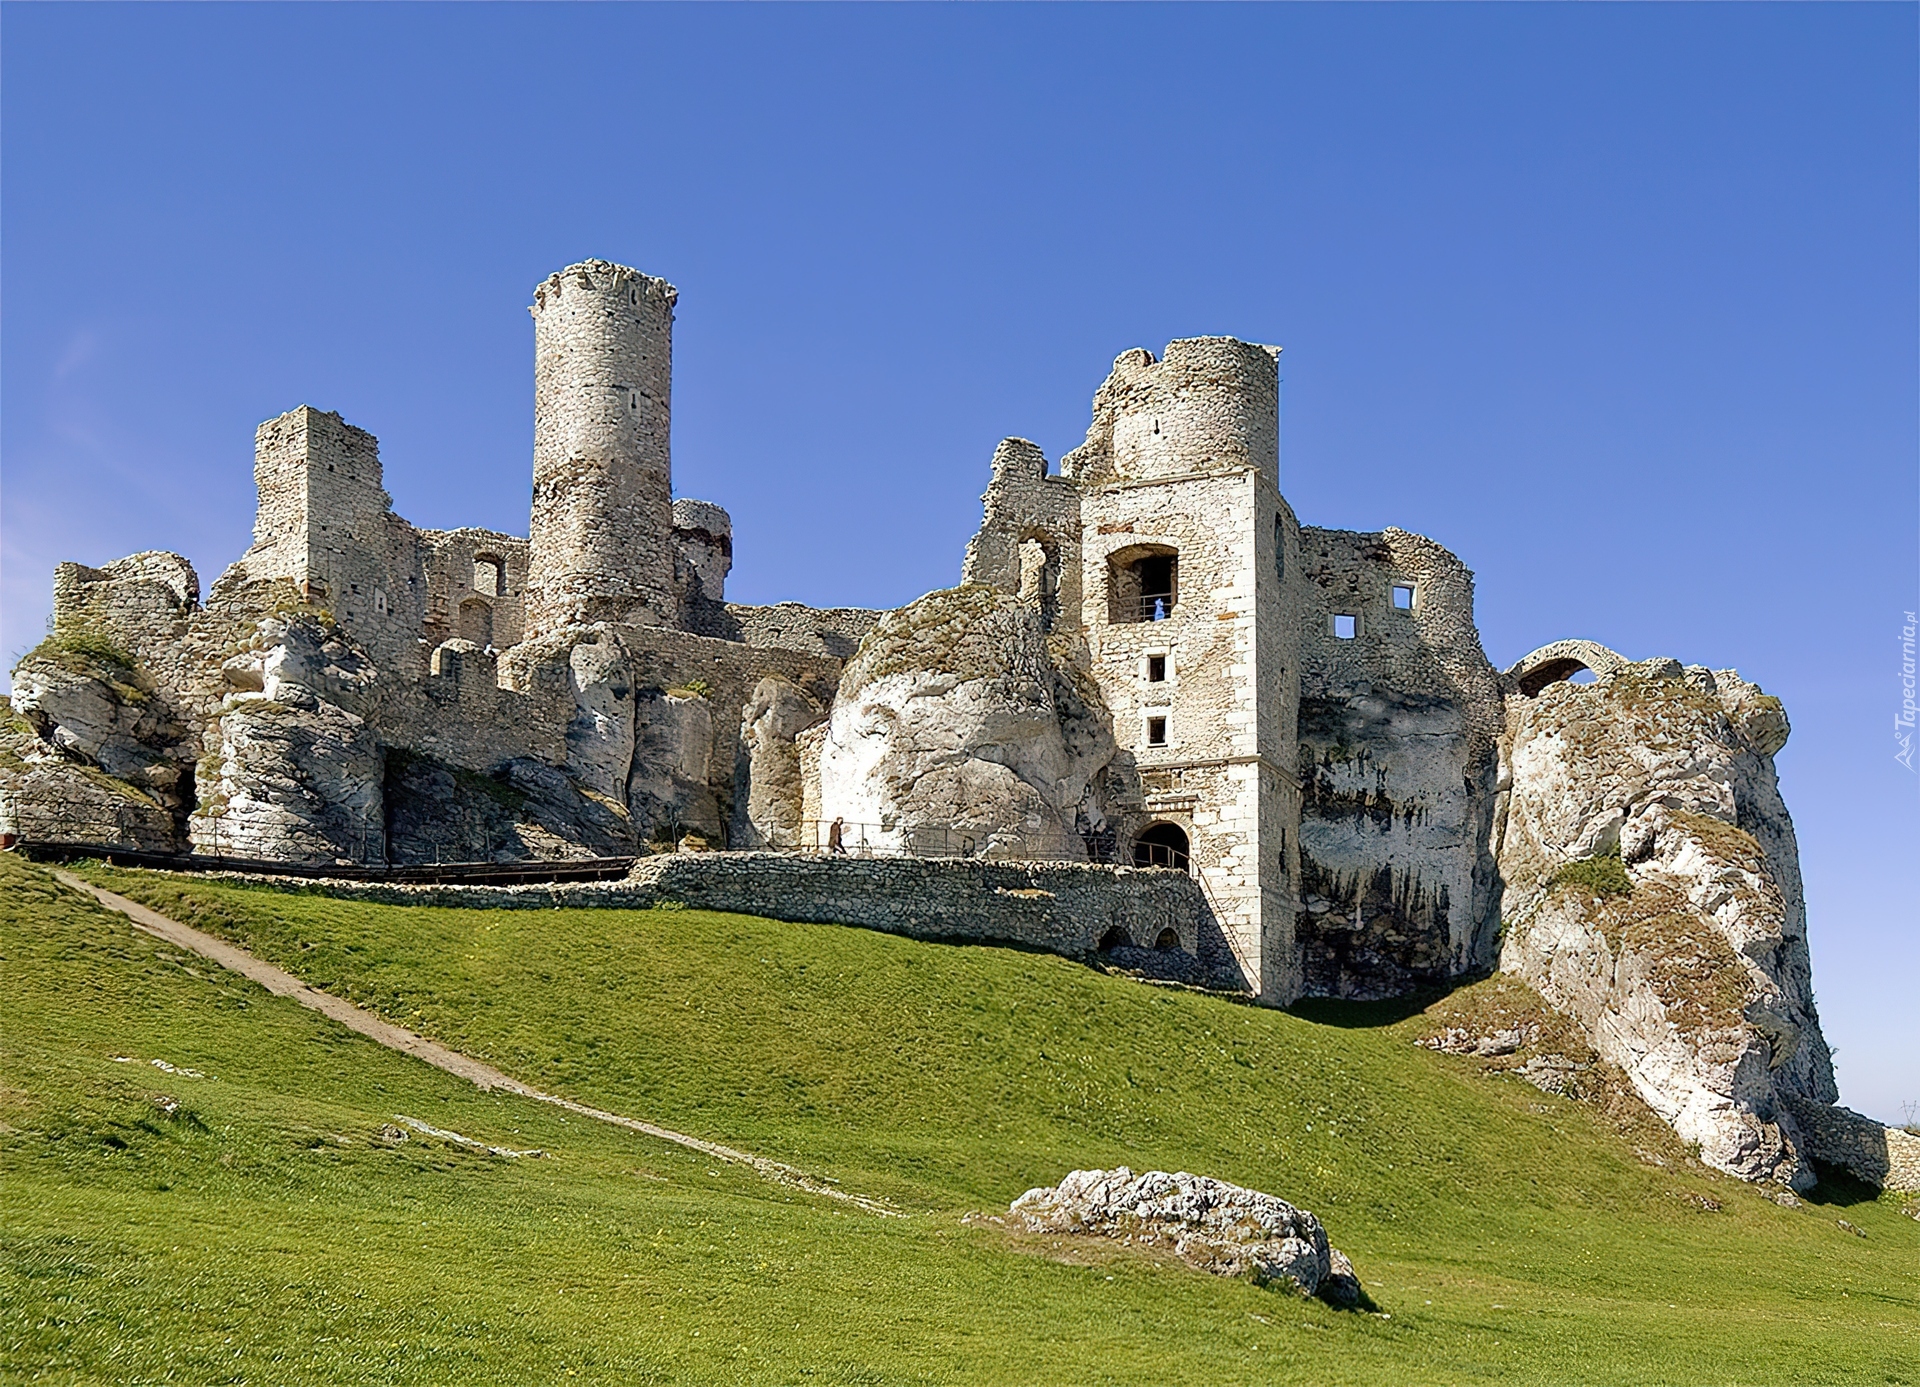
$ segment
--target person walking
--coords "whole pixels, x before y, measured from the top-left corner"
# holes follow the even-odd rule
[[[830,855],[846,855],[846,849],[844,845],[844,817],[836,817],[830,826],[828,836],[827,846]]]

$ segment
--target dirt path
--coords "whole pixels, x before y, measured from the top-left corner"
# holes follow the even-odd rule
[[[128,917],[136,928],[256,982],[274,994],[287,997],[388,1048],[420,1060],[486,1090],[502,1090],[700,1152],[719,1161],[742,1165],[771,1180],[809,1193],[847,1202],[871,1213],[899,1217],[901,1212],[882,1201],[844,1191],[783,1163],[638,1120],[584,1105],[531,1087],[490,1066],[438,1044],[337,997],[311,988],[297,977],[242,950],[63,870],[52,874],[65,885]]]

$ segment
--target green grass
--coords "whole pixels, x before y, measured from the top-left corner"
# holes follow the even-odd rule
[[[151,682],[136,659],[102,628],[87,622],[71,622],[50,633],[16,662],[16,667],[31,661],[44,661],[73,673],[97,679],[107,684],[122,703],[140,707],[152,700]]]
[[[1920,1224],[1856,1190],[1793,1211],[1704,1169],[1646,1166],[1586,1109],[1409,1043],[1422,1018],[1374,1026],[1366,1009],[1317,1008],[1310,1019],[1108,977],[1052,957],[690,911],[469,911],[371,906],[307,894],[100,870],[95,877],[545,1088],[785,1160],[899,1204],[907,1218],[880,1219],[525,1100],[485,1095],[161,946],[10,858],[0,857],[0,1376],[24,1381],[445,1382],[1920,1382]],[[1123,1163],[1210,1173],[1276,1193],[1320,1213],[1386,1317],[1348,1312],[1118,1251],[1081,1256],[965,1221],[1077,1166]],[[509,1161],[422,1139],[384,1148],[374,1137],[396,1113],[549,1157]],[[115,1055],[205,1070],[191,1081]]]
[[[1620,856],[1617,852],[1566,863],[1554,872],[1549,881],[1549,888],[1570,887],[1581,889],[1600,898],[1632,895],[1633,887]]]

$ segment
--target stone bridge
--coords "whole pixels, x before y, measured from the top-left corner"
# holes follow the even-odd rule
[[[1505,676],[1527,697],[1537,696],[1548,684],[1569,678],[1581,669],[1591,670],[1596,676],[1605,676],[1631,663],[1616,652],[1595,642],[1578,639],[1569,639],[1548,644],[1521,658],[1505,672]]]

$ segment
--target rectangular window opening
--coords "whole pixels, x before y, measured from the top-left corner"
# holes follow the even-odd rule
[[[1167,675],[1166,667],[1167,659],[1166,655],[1148,655],[1147,660],[1147,682],[1165,682]]]
[[[1393,605],[1396,609],[1405,610],[1412,610],[1414,603],[1414,588],[1410,585],[1395,585],[1392,590]]]
[[[1333,636],[1342,640],[1351,640],[1357,638],[1358,616],[1349,614],[1337,614],[1332,617]]]
[[[1163,746],[1167,744],[1167,719],[1163,717],[1152,717],[1147,719],[1147,740],[1149,745],[1156,746]]]

